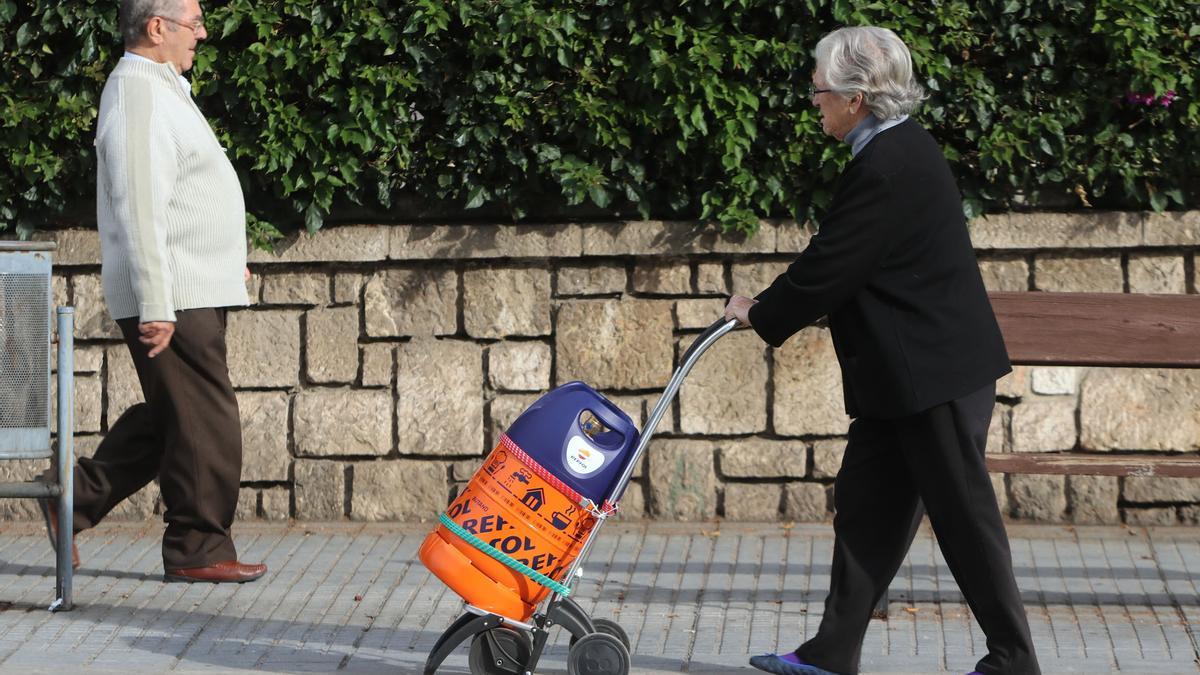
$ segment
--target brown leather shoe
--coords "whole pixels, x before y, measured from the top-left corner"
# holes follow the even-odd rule
[[[57,535],[58,531],[58,520],[56,499],[39,498],[37,501],[45,522],[52,549],[57,550],[58,539]],[[81,566],[81,562],[78,550],[73,538],[72,540],[72,563],[73,569],[77,569]]]
[[[242,583],[256,580],[266,573],[268,567],[264,564],[250,564],[242,563],[236,560],[229,560],[215,563],[204,567],[173,569],[166,570],[164,574],[164,582],[200,582],[223,583]]]

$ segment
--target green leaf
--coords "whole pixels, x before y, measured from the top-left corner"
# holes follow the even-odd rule
[[[221,34],[222,40],[234,32],[240,23],[240,18],[237,14],[232,14],[222,23]]]
[[[478,208],[484,204],[487,198],[487,192],[485,188],[481,186],[475,185],[468,190],[468,197],[465,206],[466,209],[473,209]]]
[[[964,216],[969,220],[983,214],[983,206],[981,200],[970,198],[965,198],[962,203]]]
[[[561,158],[561,150],[556,146],[545,144],[539,144],[535,146],[535,151],[537,154],[538,160],[542,162],[552,162]]]
[[[690,121],[693,126],[700,131],[701,135],[707,135],[708,131],[702,110],[699,104],[697,104],[691,109]]]
[[[322,227],[324,220],[324,215],[315,202],[309,204],[305,212],[305,226],[309,234],[314,234]]]
[[[596,185],[589,188],[588,193],[591,201],[601,208],[607,208],[611,202],[611,194],[601,186]]]

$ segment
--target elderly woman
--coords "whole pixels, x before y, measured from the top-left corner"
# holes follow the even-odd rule
[[[853,26],[834,31],[818,42],[811,94],[827,134],[850,145],[853,156],[836,185],[833,201],[811,242],[794,263],[755,299],[734,295],[726,309],[726,318],[736,318],[773,346],[826,315],[842,372],[845,403],[852,420],[842,466],[835,481],[835,539],[829,596],[818,632],[793,652],[753,657],[752,666],[780,675],[858,672],[861,647],[871,611],[887,588],[909,548],[924,506],[946,561],[987,638],[988,653],[976,665],[977,673],[1036,674],[1039,670],[1012,565],[1006,533],[983,458],[995,395],[995,381],[1012,369],[985,291],[962,214],[960,194],[945,158],[929,133],[907,115],[924,96],[914,80],[909,50],[891,30]]]

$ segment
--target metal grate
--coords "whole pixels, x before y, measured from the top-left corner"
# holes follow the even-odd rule
[[[48,274],[30,274],[0,273],[0,429],[40,428],[49,426],[49,329],[50,281]]]

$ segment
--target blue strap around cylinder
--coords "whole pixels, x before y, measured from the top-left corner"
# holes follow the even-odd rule
[[[485,542],[461,526],[443,512],[440,516],[440,523],[453,533],[480,551],[515,571],[565,597],[570,595],[570,588],[531,568]]]

